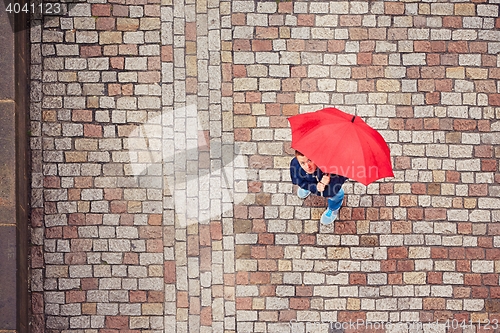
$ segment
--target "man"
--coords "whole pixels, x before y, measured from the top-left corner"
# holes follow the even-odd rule
[[[328,207],[322,215],[320,220],[323,225],[328,225],[334,222],[338,215],[344,196],[342,185],[348,178],[333,174],[325,174],[317,167],[315,163],[305,156],[300,152],[296,150],[295,155],[290,164],[290,170],[292,183],[299,186],[297,194],[303,200],[312,193],[321,196],[328,198]]]

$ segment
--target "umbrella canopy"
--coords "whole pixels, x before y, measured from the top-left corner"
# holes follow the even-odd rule
[[[378,179],[394,176],[391,164],[389,147],[381,135],[375,130],[366,124],[360,117],[345,113],[335,108],[326,108],[315,112],[301,114],[288,118],[292,131],[292,148],[296,149],[313,161],[323,172],[341,175],[357,181],[366,185]]]

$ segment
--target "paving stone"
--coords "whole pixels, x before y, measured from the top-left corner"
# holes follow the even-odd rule
[[[326,319],[341,323],[359,315],[372,320],[433,320],[448,310],[451,316],[467,310],[473,315],[498,308],[494,301],[462,291],[471,281],[493,295],[495,291],[497,233],[493,223],[498,219],[497,179],[498,167],[493,150],[480,148],[497,144],[497,94],[498,5],[482,3],[306,2],[199,1],[162,1],[115,4],[78,4],[70,8],[68,16],[32,29],[32,110],[33,207],[44,208],[32,231],[40,260],[45,267],[45,278],[33,267],[32,289],[43,293],[46,319],[41,326],[51,330],[141,329],[159,332],[170,326],[176,331],[288,331],[291,319],[305,332],[304,322]],[[318,221],[327,200],[313,195],[303,201],[295,196],[287,171],[292,152],[286,117],[332,105],[361,116],[384,135],[394,157],[395,177],[371,187],[345,185],[347,199],[334,226],[321,226]],[[52,292],[74,292],[81,292],[81,302]]]

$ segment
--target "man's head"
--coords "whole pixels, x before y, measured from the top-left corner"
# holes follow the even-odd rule
[[[305,156],[300,152],[296,150],[295,151],[295,155],[300,165],[305,171],[305,172],[309,174],[313,174],[316,171],[317,167],[315,163]]]

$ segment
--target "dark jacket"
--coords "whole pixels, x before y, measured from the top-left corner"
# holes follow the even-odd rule
[[[292,158],[290,165],[290,172],[292,183],[306,190],[310,191],[314,194],[325,197],[331,197],[335,196],[340,189],[342,185],[347,179],[346,177],[337,175],[331,173],[330,182],[325,188],[324,192],[319,192],[316,185],[322,178],[324,174],[318,167],[313,174],[306,173],[304,169],[300,165],[297,158]]]

